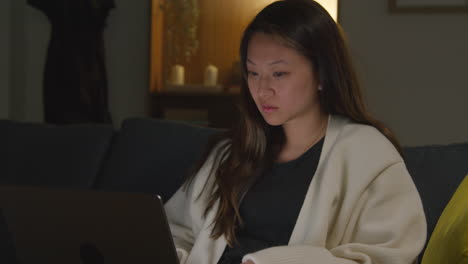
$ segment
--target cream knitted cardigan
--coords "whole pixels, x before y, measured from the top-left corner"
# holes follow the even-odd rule
[[[348,119],[338,116],[330,116],[323,148],[316,172],[311,182],[288,245],[269,248],[246,255],[243,260],[249,259],[258,264],[354,264],[358,263],[373,264],[412,264],[422,249],[426,239],[426,221],[420,197],[400,155],[386,138],[373,127],[352,123]],[[214,178],[209,175],[214,158],[210,157],[197,174],[193,183],[187,189],[180,188],[165,205],[175,244],[182,264],[216,264],[221,256],[226,246],[226,241],[223,236],[218,239],[210,238],[215,211],[210,211],[205,218],[203,214],[210,188]],[[280,207],[277,216],[281,217]]]

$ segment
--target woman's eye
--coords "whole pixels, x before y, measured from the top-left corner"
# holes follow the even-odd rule
[[[258,75],[258,73],[257,72],[249,71],[248,72],[248,76],[253,77],[259,76]]]
[[[273,75],[276,79],[277,78],[284,76],[288,74],[287,72],[274,72]]]

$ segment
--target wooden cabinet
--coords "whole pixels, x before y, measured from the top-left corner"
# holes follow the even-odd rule
[[[198,125],[220,128],[229,128],[238,117],[237,103],[239,94],[221,92],[217,93],[185,92],[154,92],[151,97],[151,106],[152,116],[156,118],[161,118],[171,120],[175,120],[192,123]]]

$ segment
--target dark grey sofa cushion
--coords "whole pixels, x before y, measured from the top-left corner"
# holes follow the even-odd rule
[[[168,200],[181,184],[200,157],[210,136],[220,131],[212,128],[198,127],[179,122],[146,118],[132,118],[124,121],[117,137],[113,144],[112,150],[96,188],[108,190],[149,193],[161,195],[164,202]]]
[[[0,125],[0,157],[5,157],[0,159],[0,184],[20,184],[40,186],[90,188],[101,169],[102,164],[107,153],[114,131],[112,125],[99,125],[95,124],[85,125],[75,125],[59,126],[36,123],[17,122],[6,120],[1,120]]]
[[[460,144],[441,145],[414,147],[408,147],[404,149],[405,159],[408,169],[416,185],[421,196],[428,224],[428,239],[429,239],[442,212],[461,182],[468,173],[468,143],[458,143]]]
[[[3,211],[0,207],[0,263],[5,264],[16,264],[20,262],[17,259],[16,253],[16,249],[13,238],[12,234],[9,229],[5,218],[3,212]]]

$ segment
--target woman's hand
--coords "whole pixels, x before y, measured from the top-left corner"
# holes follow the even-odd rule
[[[246,261],[240,264],[255,264],[253,261],[249,260]]]

